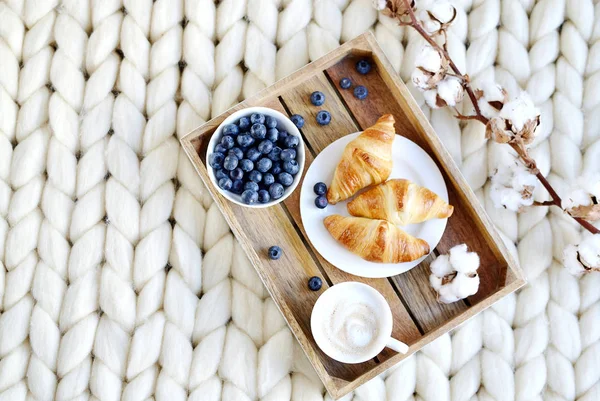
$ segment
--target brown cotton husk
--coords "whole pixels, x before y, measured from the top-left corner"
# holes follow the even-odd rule
[[[577,206],[572,208],[566,211],[572,216],[576,218],[581,218],[590,221],[596,221],[600,220],[600,204],[593,204],[586,206]]]

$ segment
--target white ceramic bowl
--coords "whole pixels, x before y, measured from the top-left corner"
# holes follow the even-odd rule
[[[299,183],[304,170],[305,158],[305,151],[303,139],[298,129],[288,117],[277,111],[269,108],[261,107],[250,107],[235,112],[225,119],[214,132],[209,142],[206,157],[206,166],[210,179],[219,193],[227,199],[234,203],[245,207],[256,208],[265,208],[279,203],[286,199],[296,188]],[[272,200],[267,203],[257,203],[250,206],[242,201],[241,196],[229,191],[225,191],[219,187],[213,169],[208,162],[216,144],[222,139],[222,130],[225,125],[236,122],[242,117],[249,116],[254,113],[260,113],[275,118],[278,122],[278,129],[287,131],[291,135],[298,137],[300,143],[296,149],[297,154],[296,161],[298,162],[300,170],[294,177],[292,185],[284,189],[284,193],[282,197],[276,200]]]

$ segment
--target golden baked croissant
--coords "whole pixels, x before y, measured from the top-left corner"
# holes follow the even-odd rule
[[[353,253],[368,261],[382,263],[396,263],[413,261],[429,253],[430,249],[428,243],[421,239],[413,237],[385,220],[376,220],[358,217],[344,217],[340,215],[329,215],[324,220],[324,225],[333,237],[342,245]]]
[[[385,181],[390,175],[392,168],[392,144],[395,136],[394,119],[392,115],[387,114],[379,118],[376,124],[368,128],[346,146],[341,159],[334,173],[334,177],[327,193],[327,199],[330,204],[334,204],[338,202],[349,198],[362,188]]]
[[[355,216],[386,220],[394,224],[404,225],[422,222],[434,218],[446,218],[452,215],[454,207],[447,203],[435,193],[408,180],[402,179],[392,179],[364,192],[348,203],[347,208],[351,215]]]

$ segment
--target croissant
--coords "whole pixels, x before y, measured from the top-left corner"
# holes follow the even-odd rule
[[[454,208],[433,192],[408,180],[402,179],[393,179],[364,192],[348,203],[347,208],[351,215],[355,216],[386,220],[394,224],[404,225],[422,222],[434,218],[446,218],[452,215]]]
[[[385,220],[376,220],[358,217],[345,217],[338,215],[329,215],[324,220],[324,225],[333,237],[342,245],[353,253],[368,261],[382,263],[396,263],[413,261],[429,253],[430,249],[428,243],[421,239],[413,237]]]
[[[392,168],[392,144],[395,136],[394,119],[392,115],[387,114],[379,118],[376,124],[368,128],[346,146],[341,159],[335,170],[332,182],[327,193],[327,199],[330,204],[335,204],[352,196],[361,189],[373,184],[377,184],[386,180],[390,175]]]

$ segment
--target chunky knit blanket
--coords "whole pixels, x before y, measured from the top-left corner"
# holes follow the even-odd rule
[[[5,0],[0,3],[0,400],[324,400],[328,396],[221,215],[180,148],[177,138],[238,102],[366,30],[373,30],[393,65],[407,82],[421,41],[375,11],[368,0],[194,0]],[[575,279],[560,266],[563,245],[580,237],[578,229],[556,211],[541,207],[521,215],[492,207],[487,177],[503,153],[499,145],[486,142],[482,126],[459,124],[448,110],[432,110],[422,107],[525,270],[530,284],[348,396],[346,400],[587,400],[600,400],[600,274]],[[600,4],[593,0],[457,0],[458,20],[449,37],[451,55],[474,80],[493,77],[512,91],[525,87],[542,111],[542,128],[532,151],[543,171],[562,190],[580,173],[600,169]]]

